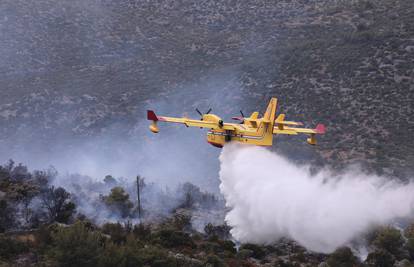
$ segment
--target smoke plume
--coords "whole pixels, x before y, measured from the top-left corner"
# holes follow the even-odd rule
[[[404,184],[355,171],[348,171],[339,175],[334,175],[329,170],[324,170],[315,175],[311,175],[308,167],[300,167],[293,164],[286,159],[268,150],[258,147],[245,147],[230,145],[224,148],[220,157],[221,166],[220,173],[221,184],[220,189],[224,195],[227,207],[231,209],[226,216],[226,221],[232,228],[231,234],[238,240],[243,242],[264,243],[272,243],[283,237],[293,239],[308,249],[317,252],[329,253],[341,246],[347,245],[375,225],[392,223],[399,219],[412,217],[414,213],[414,183]]]

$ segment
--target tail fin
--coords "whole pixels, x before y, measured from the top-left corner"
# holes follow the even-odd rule
[[[273,123],[275,120],[277,104],[277,98],[271,98],[270,102],[269,103],[265,113],[263,117],[265,119],[271,122],[273,128]]]
[[[257,130],[257,132],[262,139],[261,140],[261,144],[264,145],[270,145],[271,147],[273,140],[273,130],[276,113],[277,103],[277,98],[272,98],[270,101],[265,113],[264,114],[261,122]]]
[[[285,114],[279,114],[276,120],[276,124],[277,123],[283,124],[285,120]]]
[[[254,120],[257,119],[258,119],[259,113],[257,112],[253,112],[249,118]]]
[[[265,114],[264,113],[263,118],[271,122],[273,122],[274,121],[276,116],[277,98],[273,97],[272,96],[272,100],[271,98],[269,104],[267,107]]]

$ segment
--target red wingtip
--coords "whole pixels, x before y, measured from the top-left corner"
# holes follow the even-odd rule
[[[150,110],[147,110],[147,118],[148,120],[157,121],[159,120],[154,111]]]
[[[324,134],[326,132],[326,128],[325,125],[321,124],[318,124],[315,129],[318,134]]]

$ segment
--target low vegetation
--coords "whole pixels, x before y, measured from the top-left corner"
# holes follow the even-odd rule
[[[101,204],[118,217],[119,221],[100,224],[77,211],[76,196],[61,187],[56,187],[52,185],[57,174],[54,170],[29,172],[25,166],[11,161],[0,168],[0,266],[138,266],[173,267],[178,266],[273,266],[277,267],[308,266],[352,267],[357,266],[409,266],[414,260],[414,224],[407,226],[403,232],[391,226],[378,227],[366,236],[370,254],[362,261],[350,247],[341,247],[329,255],[312,253],[290,240],[281,240],[273,245],[240,244],[232,240],[229,226],[206,223],[203,232],[193,230],[191,212],[198,207],[209,207],[217,201],[214,195],[202,192],[198,187],[188,183],[181,186],[182,194],[181,200],[174,209],[160,220],[147,219],[137,220],[136,209],[127,191],[111,176],[105,177],[103,183],[110,187],[107,194],[101,195],[98,199]]]

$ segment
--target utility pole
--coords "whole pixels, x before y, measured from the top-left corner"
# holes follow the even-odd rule
[[[140,182],[141,178],[138,174],[137,179],[137,197],[138,203],[137,201],[138,207],[138,215],[141,220],[141,207],[140,192],[141,191],[140,188]]]

